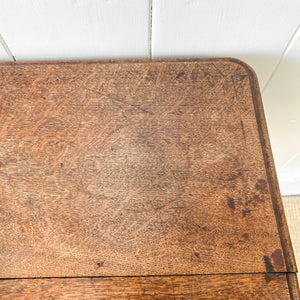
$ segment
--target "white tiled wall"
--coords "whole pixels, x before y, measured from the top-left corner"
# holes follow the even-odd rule
[[[179,57],[227,56],[243,59],[255,69],[259,78],[277,171],[281,188],[283,194],[300,194],[300,29],[296,30],[300,23],[300,0],[255,0],[249,1],[229,0],[60,0],[0,0],[0,33],[9,48],[5,50],[0,44],[0,61],[9,61],[15,57],[17,61],[30,60],[79,59],[116,58]]]
[[[39,60],[101,58],[124,58],[147,57],[149,51],[148,46],[149,5],[148,0],[52,0],[28,0],[24,1],[14,0],[0,0],[0,32],[17,60]]]
[[[264,106],[268,124],[270,137],[272,144],[279,181],[281,186],[281,190],[283,194],[300,194],[300,26],[286,51],[280,63],[263,92]]]

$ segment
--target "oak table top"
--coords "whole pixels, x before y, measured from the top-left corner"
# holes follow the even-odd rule
[[[206,59],[128,60],[15,63],[0,63],[0,278],[0,299],[38,299],[50,297],[57,299],[109,299],[128,298],[132,299],[205,298],[242,298],[299,299],[296,276],[296,266],[282,205],[256,76],[249,66],[238,60],[227,58]]]

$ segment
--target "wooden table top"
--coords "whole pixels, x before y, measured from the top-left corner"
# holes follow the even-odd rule
[[[218,294],[196,294],[203,291],[203,284],[217,286],[217,293],[239,282],[249,290],[242,290],[241,298],[248,294],[254,295],[256,290],[267,296],[271,292],[286,299],[291,296],[297,299],[296,267],[277,182],[257,80],[252,70],[242,62],[232,59],[172,59],[165,60],[85,61],[37,63],[8,63],[0,65],[0,240],[0,294],[13,296],[17,287],[25,293],[30,293],[43,283],[59,287],[63,280],[74,289],[82,284],[85,290],[91,289],[95,297],[116,296],[119,285],[135,287],[138,298],[143,298],[139,291],[160,286],[162,299],[176,281],[181,293],[172,293],[179,297],[186,286],[193,298],[210,296],[216,299]],[[101,293],[107,283],[117,288],[110,294]],[[57,277],[86,277],[75,279],[58,279]],[[63,299],[68,296],[56,294]]]

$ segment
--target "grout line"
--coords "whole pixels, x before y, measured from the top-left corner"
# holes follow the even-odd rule
[[[1,43],[4,49],[11,61],[16,61],[16,59],[14,55],[12,53],[4,39],[0,33],[0,45]]]
[[[288,42],[282,53],[278,62],[271,74],[269,78],[262,89],[262,93],[263,93],[270,82],[274,76],[278,69],[282,61],[289,49],[296,37],[299,32],[300,34],[300,23],[297,28]]]
[[[151,60],[152,56],[152,18],[153,4],[153,0],[148,0],[149,2],[149,16],[148,33],[148,37],[149,53],[149,57]]]

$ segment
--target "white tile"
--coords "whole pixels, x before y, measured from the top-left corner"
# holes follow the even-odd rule
[[[284,196],[295,195],[299,195],[299,181],[288,181],[286,182],[281,180],[280,183],[280,190],[282,195]]]
[[[274,157],[279,181],[282,193],[286,195],[293,194],[300,194],[300,25],[299,29],[293,41],[288,48],[286,53],[276,72],[265,89],[263,95],[263,99],[268,128]]]
[[[5,62],[10,61],[9,57],[6,52],[2,44],[1,45],[2,40],[1,42],[1,35],[0,38],[0,62]]]
[[[0,26],[2,34],[17,60],[42,60],[65,59],[86,59],[109,58],[133,58],[147,57],[149,52],[148,41],[148,23],[149,7],[148,0],[54,0],[49,1],[31,0],[26,1],[10,0],[1,0],[0,5]]]
[[[153,34],[152,49],[153,57],[229,56],[243,59],[255,69],[258,75],[261,87],[265,84],[273,70],[290,38],[296,29],[300,18],[300,0],[254,0],[250,1],[230,0],[223,1],[217,0],[153,0]]]
[[[8,56],[4,49],[3,48],[1,44],[0,45],[0,62],[3,62],[10,61]]]

